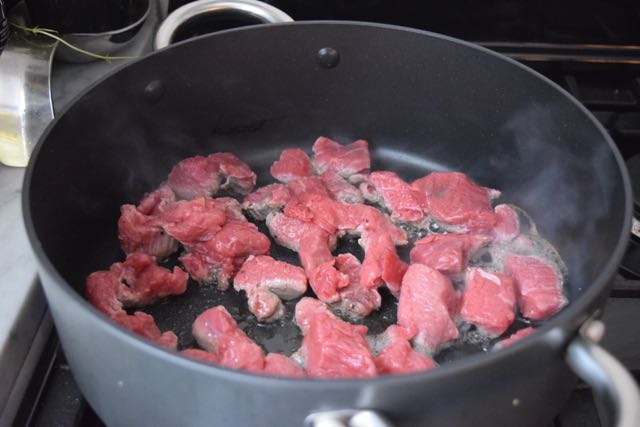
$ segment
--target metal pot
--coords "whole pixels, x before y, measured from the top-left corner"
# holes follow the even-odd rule
[[[154,49],[161,49],[171,44],[190,37],[186,36],[179,37],[185,31],[185,27],[199,23],[209,21],[210,32],[217,30],[257,24],[280,23],[293,21],[286,13],[268,4],[255,0],[199,0],[185,5],[172,12],[163,22],[157,31],[154,43]]]
[[[388,420],[398,426],[541,426],[555,417],[577,380],[570,367],[601,393],[618,426],[638,426],[640,404],[637,389],[625,371],[595,344],[602,332],[597,321],[627,242],[632,205],[629,179],[619,152],[602,127],[582,106],[559,87],[524,66],[475,45],[431,33],[383,25],[333,22],[309,22],[259,26],[221,32],[167,48],[122,68],[88,90],[54,120],[33,154],[24,185],[23,208],[28,234],[38,260],[42,282],[66,356],[79,387],[99,416],[110,426],[241,425],[262,426],[357,425]],[[269,165],[283,147],[308,146],[320,134],[345,140],[362,138],[370,140],[376,169],[393,169],[409,180],[434,169],[462,170],[482,184],[503,190],[503,201],[521,206],[536,219],[540,233],[555,245],[570,269],[567,290],[570,304],[533,334],[503,351],[468,355],[429,372],[358,380],[320,380],[275,378],[228,370],[180,357],[139,338],[111,323],[82,297],[85,276],[122,258],[117,239],[116,223],[120,204],[134,202],[164,179],[173,164],[190,155],[230,150],[253,166],[261,184],[267,181]],[[162,328],[175,327],[173,317],[157,318]]]
[[[26,0],[26,4],[34,24],[38,26],[57,30],[63,40],[76,48],[98,55],[108,56],[130,45],[148,18],[151,8],[151,0],[97,0],[93,1],[83,0]],[[62,43],[56,51],[56,58],[73,63],[87,63],[97,59],[71,48]]]

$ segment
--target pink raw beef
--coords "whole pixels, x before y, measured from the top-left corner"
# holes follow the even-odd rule
[[[319,196],[327,198],[330,198],[331,196],[323,180],[320,176],[311,176],[307,177],[303,177],[292,181],[288,184],[288,188],[293,196],[302,200],[306,200],[310,197],[315,197]]]
[[[306,292],[307,286],[307,278],[303,269],[285,262],[278,261],[268,256],[249,256],[234,279],[234,289],[246,291],[249,309],[259,321],[272,321],[280,318],[284,313],[284,307],[280,299],[287,300],[298,298]]]
[[[380,203],[391,212],[391,219],[396,222],[415,223],[422,223],[426,216],[427,202],[424,193],[413,187],[401,179],[398,175],[393,172],[388,171],[372,172],[366,183],[361,184],[361,188],[367,188],[368,200],[375,203]]]
[[[372,289],[386,283],[389,288],[396,293],[407,265],[399,259],[394,245],[407,243],[406,233],[390,222],[378,209],[362,204],[349,204],[337,202],[324,195],[309,181],[298,180],[300,188],[294,191],[298,198],[288,203],[284,211],[285,217],[297,221],[287,228],[291,230],[308,230],[301,234],[306,236],[305,246],[313,249],[326,248],[326,235],[319,235],[317,230],[312,232],[310,227],[314,224],[325,232],[333,239],[338,235],[361,236],[359,243],[365,251],[365,257],[361,274],[361,284]],[[329,257],[330,252],[325,249],[322,254],[312,251],[306,252],[315,254],[307,259],[312,260],[313,269],[308,267],[310,263],[305,261],[305,251],[300,253],[312,287],[321,300],[331,303],[338,301],[337,289],[347,285],[348,281],[336,274],[334,266]],[[273,226],[269,226],[271,233],[278,240]],[[298,249],[280,241],[279,243],[294,250]],[[314,271],[317,265],[323,265],[320,272]],[[267,221],[268,226],[277,217],[273,217]],[[322,281],[314,280],[314,274],[316,278],[323,277]]]
[[[349,280],[347,276],[337,271],[334,265],[334,259],[330,251],[335,247],[335,236],[330,235],[314,224],[304,222],[281,213],[272,213],[267,218],[267,226],[275,240],[281,245],[299,253],[300,259],[309,280],[310,285],[318,297],[322,300],[330,303],[339,301],[339,289],[348,286]]]
[[[365,174],[369,171],[371,163],[367,140],[359,140],[347,145],[342,145],[326,137],[319,137],[315,142],[312,148],[315,155],[314,157],[313,164],[317,173],[321,174],[326,171],[332,171],[337,173],[348,180],[353,183],[358,183],[364,180]]]
[[[209,240],[199,242],[187,248],[188,252],[181,256],[180,260],[193,279],[200,283],[207,284],[217,280],[219,290],[228,290],[230,280],[237,272],[249,255],[263,255],[268,253],[270,248],[270,242],[267,236],[258,231],[255,225],[245,220],[230,220]]]
[[[421,264],[411,264],[404,276],[401,289],[397,314],[399,325],[409,329],[414,329],[418,331],[413,341],[418,346],[425,351],[432,354],[447,343],[458,338],[459,333],[452,318],[456,315],[459,297],[450,280],[436,270]]]
[[[177,342],[176,336],[171,332],[161,333],[152,316],[141,312],[136,312],[132,315],[128,315],[123,308],[146,305],[166,296],[182,294],[186,289],[188,276],[176,266],[172,272],[157,265],[151,256],[141,253],[135,253],[128,256],[124,263],[115,263],[106,271],[99,271],[92,273],[87,277],[85,291],[88,299],[92,305],[124,327],[165,347],[175,349]]]
[[[87,277],[85,290],[89,300],[94,306],[107,315],[112,315],[122,310],[122,307],[137,307],[149,304],[161,298],[171,295],[179,295],[186,291],[188,275],[177,266],[171,271],[156,264],[154,258],[144,253],[134,253],[129,255],[123,263],[118,262],[111,265],[110,269],[106,271],[99,271],[92,273]]]
[[[247,219],[244,215],[242,206],[240,202],[235,199],[231,197],[217,197],[212,200],[221,208],[224,209],[225,215],[227,221],[235,220],[242,221],[247,221]]]
[[[152,192],[147,193],[135,208],[131,205],[121,205],[121,215],[118,222],[119,237],[123,251],[128,254],[135,252],[143,252],[159,258],[165,258],[178,249],[178,242],[166,235],[162,227],[161,214],[175,202],[175,195],[168,185],[164,184]]]
[[[469,257],[476,251],[482,247],[490,243],[490,238],[484,235],[466,234],[456,234],[449,233],[445,234],[434,234],[426,237],[415,242],[414,246],[410,254],[411,262],[423,264],[433,268],[444,274],[451,275],[459,273],[463,271],[467,263]]]
[[[458,172],[434,172],[413,182],[412,186],[425,194],[430,215],[441,224],[454,226],[458,231],[484,231],[492,229],[497,221],[491,206],[491,200],[498,197],[500,193],[496,190],[478,186],[465,175]]]
[[[112,319],[123,327],[138,335],[148,339],[170,350],[176,350],[178,338],[172,331],[161,332],[153,317],[146,313],[138,311],[129,316],[124,310],[115,314]]]
[[[379,211],[373,207],[360,204],[346,204],[333,201],[327,198],[317,196],[295,210],[291,209],[295,204],[288,204],[284,212],[291,215],[296,215],[299,219],[313,222],[330,234],[335,233],[341,235],[360,236],[359,244],[365,251],[365,255],[360,282],[364,287],[374,288],[386,283],[389,288],[396,293],[399,288],[406,266],[397,255],[395,245],[407,243],[406,234],[400,229],[394,225]]]
[[[353,236],[363,236],[366,234],[387,234],[394,245],[403,245],[407,243],[407,236],[405,232],[397,226],[390,222],[388,218],[377,209],[371,206],[360,204],[340,204],[337,210],[338,218],[337,228],[343,233]]]
[[[218,355],[199,349],[187,349],[180,352],[180,354],[194,359],[213,364],[220,364],[220,359]]]
[[[169,175],[167,183],[179,198],[190,200],[197,197],[211,196],[216,193],[220,187],[221,179],[219,165],[207,157],[199,156],[194,156],[183,160],[174,166]]]
[[[491,336],[499,336],[505,332],[515,319],[515,310],[516,298],[512,279],[506,275],[477,268],[470,268],[466,271],[465,280],[465,287],[460,312],[461,317],[468,322],[473,324]]]
[[[141,212],[134,205],[126,204],[121,206],[120,210],[121,214],[118,221],[118,235],[123,251],[127,254],[138,252],[142,252],[160,258],[165,258],[177,250],[178,246],[178,242],[170,236],[165,233],[162,227],[162,222],[159,216],[155,215],[147,215]]]
[[[313,223],[330,235],[338,235],[338,229],[340,221],[338,207],[342,205],[325,196],[315,195],[305,195],[304,200],[300,198],[290,201],[285,207],[284,212],[288,217],[297,219],[307,223]]]
[[[262,349],[239,328],[235,321],[223,306],[218,306],[206,310],[197,317],[192,326],[192,334],[200,346],[204,349],[218,357],[218,363],[223,366],[231,368],[259,372],[263,370],[265,361]]]
[[[167,183],[179,198],[186,199],[192,199],[198,197],[212,196],[220,189],[229,189],[241,194],[248,194],[254,186],[256,181],[256,176],[246,163],[242,162],[238,157],[231,153],[215,153],[206,157],[196,156],[185,159],[178,163],[169,174]]]
[[[222,227],[226,220],[226,216],[224,207],[213,199],[200,197],[190,200],[184,200],[176,202],[169,206],[162,214],[162,218],[163,228],[168,235],[174,238],[184,245],[192,245],[200,241],[210,240]]]
[[[365,233],[359,240],[360,245],[364,248],[365,252],[361,273],[361,285],[372,289],[379,286],[384,283],[391,292],[396,296],[400,291],[403,277],[407,270],[408,266],[399,257],[389,234],[383,233]]]
[[[257,179],[256,175],[247,164],[231,153],[224,152],[210,154],[207,158],[217,166],[222,179],[220,188],[224,189],[228,189],[242,195],[249,194],[255,185]]]
[[[381,304],[381,297],[377,289],[364,286],[360,283],[362,265],[356,257],[351,254],[340,254],[335,259],[335,266],[339,272],[346,275],[349,279],[349,283],[346,287],[339,289],[340,300],[335,306],[337,310],[348,314],[354,317],[360,318],[368,316],[373,310],[377,310]]]
[[[269,375],[291,377],[302,377],[306,375],[303,369],[295,362],[290,358],[282,354],[276,353],[269,353],[265,358],[264,373]]]
[[[525,337],[535,332],[535,328],[531,327],[527,327],[522,329],[521,329],[514,333],[508,337],[498,342],[493,348],[498,349],[504,348],[513,344],[519,341]]]
[[[310,159],[306,153],[300,149],[294,148],[283,150],[279,159],[273,163],[270,169],[271,175],[277,180],[281,182],[286,183],[299,178],[311,176],[313,171],[313,167]]]
[[[163,211],[177,199],[174,193],[168,185],[164,184],[152,192],[146,194],[137,206],[137,210],[146,215],[158,215]]]
[[[305,363],[307,375],[311,377],[336,378],[352,377],[371,377],[377,374],[376,367],[366,340],[367,326],[353,325],[340,319],[331,312],[324,303],[312,298],[303,298],[296,306],[295,318],[304,335],[302,344],[299,353]]]
[[[291,193],[287,186],[280,184],[272,184],[259,188],[247,196],[244,200],[242,207],[254,218],[258,220],[265,220],[269,213],[282,210],[292,197]]]
[[[436,363],[428,357],[413,350],[409,341],[417,333],[408,330],[397,325],[390,325],[384,333],[382,338],[386,343],[375,359],[375,363],[379,374],[386,374],[409,373],[430,369],[436,367]]]
[[[513,278],[520,311],[524,317],[534,320],[541,320],[546,319],[555,314],[568,303],[562,291],[562,282],[559,274],[551,263],[536,257],[511,254],[507,256],[504,264],[505,272]]]
[[[326,171],[320,175],[324,184],[331,196],[334,200],[346,203],[363,203],[364,199],[362,193],[357,187],[350,183],[344,178],[335,172],[331,171]]]
[[[493,234],[496,240],[501,241],[508,241],[512,240],[518,236],[520,232],[520,226],[517,212],[510,206],[505,204],[501,204],[496,206],[494,210],[496,217],[496,224],[493,230]]]

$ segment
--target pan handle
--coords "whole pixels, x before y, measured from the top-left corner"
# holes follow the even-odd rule
[[[304,422],[305,427],[392,427],[392,425],[387,419],[377,412],[372,410],[339,410],[318,412],[308,415]]]
[[[604,414],[609,420],[604,420],[603,425],[619,427],[635,427],[640,426],[640,393],[634,379],[620,362],[598,344],[604,333],[604,324],[598,320],[590,320],[583,325],[578,336],[568,346],[566,357],[567,363],[577,375],[592,387],[598,404],[602,405],[606,410]]]
[[[256,23],[272,23],[293,22],[292,18],[282,11],[266,3],[255,0],[198,0],[184,5],[171,13],[161,24],[156,34],[154,41],[154,49],[157,50],[169,46],[175,33],[179,27],[192,19],[207,16],[211,16],[231,12],[245,16],[256,21]]]

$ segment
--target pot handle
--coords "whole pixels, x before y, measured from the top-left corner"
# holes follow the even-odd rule
[[[598,404],[602,405],[606,410],[604,415],[610,418],[602,424],[618,427],[635,427],[640,426],[640,392],[634,379],[620,362],[598,344],[604,333],[604,323],[598,320],[590,320],[583,325],[578,336],[568,346],[566,357],[566,361],[573,371],[593,389]]]
[[[198,0],[184,5],[171,13],[161,24],[156,34],[154,41],[154,49],[157,50],[169,46],[176,31],[179,27],[193,18],[224,13],[232,12],[243,15],[256,20],[260,23],[275,23],[292,22],[293,20],[289,15],[269,4],[256,0]]]
[[[354,410],[347,409],[343,410],[326,411],[313,413],[307,416],[304,423],[305,427],[392,427],[392,425],[387,419],[377,412],[372,410]]]

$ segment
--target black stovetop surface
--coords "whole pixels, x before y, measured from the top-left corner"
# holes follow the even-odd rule
[[[497,0],[449,0],[443,8],[441,2],[422,0],[397,1],[375,0],[276,0],[268,2],[283,9],[295,19],[347,19],[389,23],[430,30],[481,43],[513,57],[537,70],[566,89],[584,104],[609,131],[627,162],[635,189],[636,216],[640,217],[639,191],[640,187],[640,2],[633,0],[602,1],[586,0],[556,1],[544,0],[537,2]],[[16,426],[99,426],[103,425],[79,392],[54,334],[49,340],[15,421]],[[640,238],[630,236],[629,248],[615,281],[604,315],[607,331],[603,344],[640,380]],[[583,384],[579,384],[554,422],[553,427],[602,427],[600,417],[590,389]],[[186,0],[170,0],[171,9],[181,5]],[[588,44],[602,44],[607,46],[595,50]],[[576,44],[568,50],[558,44]],[[622,51],[612,45],[629,45]]]

